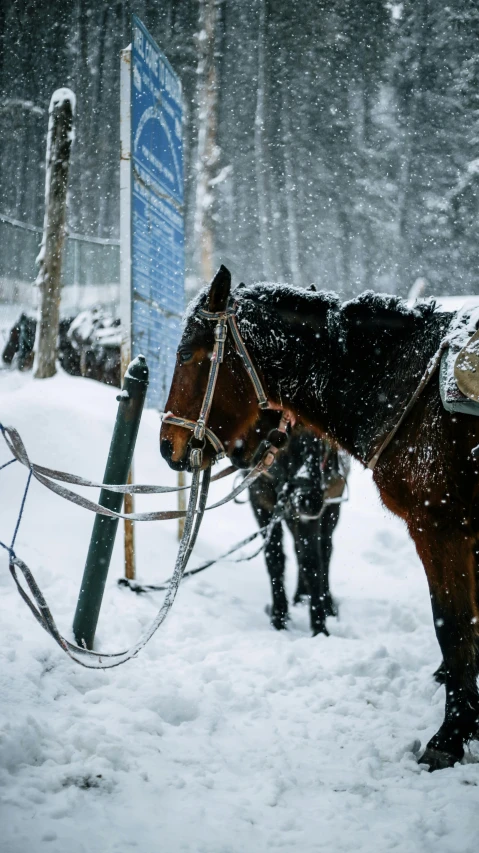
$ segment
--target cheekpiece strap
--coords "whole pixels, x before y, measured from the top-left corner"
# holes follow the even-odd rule
[[[239,331],[235,314],[231,314],[228,318],[228,322],[237,351],[241,358],[252,383],[258,400],[258,404],[261,409],[268,409],[268,401],[263,389],[263,387],[248,351]]]
[[[215,341],[219,340],[217,336],[221,321],[227,322],[233,337],[235,347],[242,360],[244,366],[253,385],[254,390],[258,400],[258,404],[261,409],[268,409],[268,401],[261,382],[250,355],[242,338],[237,324],[236,315],[236,303],[230,300],[229,301],[224,311],[216,312],[211,312],[201,308],[198,310],[198,314],[205,319],[217,321],[218,325],[215,330]],[[225,327],[221,356],[218,352],[218,362],[222,361],[224,352],[224,342],[226,338],[226,329]]]

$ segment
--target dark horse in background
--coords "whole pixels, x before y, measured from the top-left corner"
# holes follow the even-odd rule
[[[327,501],[339,499],[344,490],[347,464],[330,446],[311,431],[298,424],[292,430],[287,445],[278,455],[270,470],[254,481],[249,488],[249,497],[254,514],[260,528],[266,527],[265,561],[271,584],[272,605],[266,609],[276,630],[286,629],[289,617],[287,596],[284,583],[285,563],[282,520],[284,520],[293,538],[298,568],[298,581],[293,603],[298,604],[309,598],[311,630],[314,636],[320,633],[327,634],[326,617],[337,615],[337,608],[330,591],[329,570],[332,551],[332,536],[339,520],[340,504]],[[238,443],[231,457],[234,464],[240,467],[251,467],[259,440],[264,440],[269,432],[279,425],[279,413],[266,410],[243,443]]]
[[[15,364],[19,371],[32,370],[34,357],[34,349],[37,323],[36,319],[23,312],[12,328],[2,354],[2,359],[5,364]],[[68,338],[68,331],[74,318],[70,317],[61,320],[59,324],[58,343],[58,359],[63,369],[71,375],[81,375],[80,366],[80,360]]]
[[[343,305],[335,295],[276,285],[239,286],[230,300],[231,278],[223,267],[209,288],[203,290],[188,312],[167,406],[174,414],[197,419],[206,385],[215,324],[198,312],[201,307],[216,313],[231,305],[241,336],[265,388],[270,408],[288,410],[367,466],[400,418],[447,333],[453,315],[436,310],[434,303],[421,303],[410,309],[403,300],[367,292]],[[429,742],[421,759],[432,770],[452,765],[464,756],[464,744],[477,735],[479,712],[477,640],[478,624],[476,550],[479,544],[479,467],[472,453],[479,443],[479,419],[469,415],[448,413],[441,404],[437,369],[374,467],[373,477],[385,506],[404,520],[425,568],[430,592],[435,630],[443,654],[446,695],[444,722]],[[249,377],[229,335],[208,422],[230,453],[258,418],[257,400]],[[162,423],[161,452],[175,468],[187,467],[189,432],[171,423]],[[207,466],[212,458],[212,450],[207,446],[202,465]]]
[[[73,376],[82,376],[116,387],[121,386],[120,369],[120,342],[121,332],[118,321],[99,309],[92,308],[82,312],[78,315],[62,319],[59,324],[58,339],[58,361],[65,372]],[[14,364],[21,372],[33,369],[34,349],[37,324],[36,319],[23,312],[10,331],[9,337],[2,354],[2,359],[5,364]]]

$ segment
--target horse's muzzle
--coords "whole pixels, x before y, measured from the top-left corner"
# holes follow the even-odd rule
[[[188,466],[188,453],[183,459],[177,460],[172,459],[174,450],[172,442],[168,439],[161,439],[160,446],[160,452],[164,459],[173,470],[180,471],[186,470]]]

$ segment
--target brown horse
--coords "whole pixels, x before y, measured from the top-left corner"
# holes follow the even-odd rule
[[[438,352],[451,320],[451,315],[437,311],[433,302],[410,308],[398,298],[366,293],[344,304],[332,293],[317,293],[276,285],[239,286],[230,299],[230,275],[223,267],[209,288],[203,290],[188,311],[166,409],[186,418],[197,419],[206,386],[213,346],[214,322],[204,311],[233,313],[240,335],[258,375],[271,408],[288,410],[367,466],[401,416],[415,392],[430,360]],[[476,639],[478,632],[476,555],[479,544],[479,467],[472,452],[479,442],[479,420],[472,416],[447,413],[440,402],[437,369],[374,467],[374,479],[386,507],[405,520],[425,569],[430,591],[435,629],[443,655],[446,692],[445,719],[428,744],[421,760],[432,770],[450,766],[463,757],[465,743],[476,735],[479,716]],[[207,424],[231,454],[258,417],[257,399],[244,363],[228,336]],[[166,420],[161,431],[161,452],[173,468],[187,467],[191,432]],[[207,466],[212,458],[212,451],[206,446],[202,465]]]

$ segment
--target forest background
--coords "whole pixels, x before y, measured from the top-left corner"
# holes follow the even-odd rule
[[[88,0],[0,0],[0,213],[40,227],[43,219],[44,169],[48,105],[53,90],[69,85],[77,95],[76,135],[69,184],[69,226],[72,231],[96,237],[119,237],[119,54],[130,43],[130,15],[134,11],[144,22],[182,80],[185,106],[186,236],[188,289],[193,290],[209,275],[201,249],[207,234],[211,267],[223,261],[242,280],[283,281],[337,290],[347,297],[366,288],[406,294],[417,277],[428,279],[428,293],[447,294],[479,293],[478,255],[479,127],[479,4],[471,0],[406,0],[401,4],[376,0],[149,0],[102,2]]]

